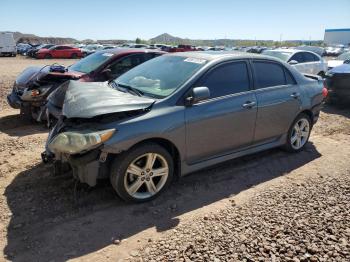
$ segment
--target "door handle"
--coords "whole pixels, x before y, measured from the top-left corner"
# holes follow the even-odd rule
[[[249,109],[253,107],[253,105],[254,107],[256,103],[255,102],[247,101],[246,103],[242,104],[243,109],[244,108],[248,108]]]
[[[300,97],[300,93],[295,92],[290,95],[290,96],[296,99]]]

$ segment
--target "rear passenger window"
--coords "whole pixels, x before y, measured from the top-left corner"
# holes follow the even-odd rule
[[[304,59],[304,61],[307,62],[311,62],[316,61],[315,58],[315,56],[313,54],[306,52],[303,53]]]
[[[274,63],[264,62],[253,62],[255,76],[258,87],[259,88],[263,88],[276,86],[285,85],[285,77],[283,68],[279,65]]]
[[[205,75],[200,85],[208,87],[210,91],[210,97],[213,98],[232,94],[247,91],[249,90],[249,79],[247,65],[245,62],[235,62],[233,63],[228,63],[219,66],[210,71],[207,75]]]

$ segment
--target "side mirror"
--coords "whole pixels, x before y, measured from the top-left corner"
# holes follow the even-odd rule
[[[106,79],[110,79],[112,77],[112,73],[111,69],[104,69],[101,73]]]
[[[298,61],[294,60],[292,60],[288,62],[290,65],[294,65],[298,64]]]
[[[195,87],[192,89],[192,93],[186,98],[186,105],[191,105],[197,103],[206,99],[210,98],[210,89],[209,91],[208,87]]]

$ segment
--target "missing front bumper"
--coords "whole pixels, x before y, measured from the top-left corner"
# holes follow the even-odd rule
[[[97,179],[103,178],[107,178],[109,175],[108,165],[109,161],[101,161],[101,156],[103,156],[102,159],[105,158],[105,154],[99,150],[95,150],[82,155],[72,155],[59,159],[52,154],[46,152],[42,153],[42,159],[44,163],[53,163],[53,171],[54,175],[61,175],[67,172],[67,164],[72,173],[74,178],[78,179],[81,183],[85,183],[91,186],[95,186],[97,182]]]

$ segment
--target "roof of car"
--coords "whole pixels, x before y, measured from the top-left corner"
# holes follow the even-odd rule
[[[244,52],[234,51],[193,51],[189,52],[184,52],[172,53],[169,55],[182,56],[198,59],[204,59],[209,61],[224,58],[234,58],[239,59],[239,58],[243,59],[252,58],[262,59],[262,58],[271,60],[280,61],[280,60],[270,56],[258,54]]]
[[[99,52],[108,53],[112,53],[116,55],[125,54],[146,53],[156,53],[163,54],[167,53],[159,50],[153,49],[134,48],[122,48],[118,47],[120,48],[107,49],[99,51]]]
[[[269,50],[267,51],[277,52],[281,52],[293,54],[299,52],[313,52],[309,50],[297,49],[275,49],[273,50]]]

